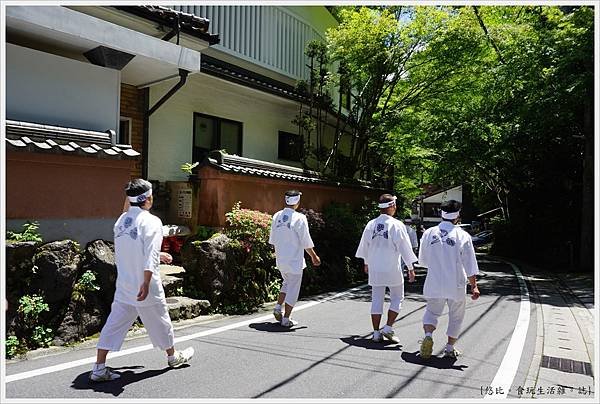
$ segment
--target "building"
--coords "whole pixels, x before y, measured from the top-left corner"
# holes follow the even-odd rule
[[[207,158],[212,150],[222,150],[232,158],[253,160],[252,166],[269,165],[275,176],[302,167],[298,154],[299,130],[293,121],[305,99],[295,86],[298,80],[308,78],[307,58],[303,51],[310,40],[324,38],[326,29],[338,23],[325,7],[316,6],[67,6],[8,6],[6,15],[7,65],[7,227],[14,229],[28,218],[38,220],[44,239],[71,237],[83,243],[95,238],[111,238],[112,224],[122,205],[122,186],[130,176],[152,179],[159,190],[157,207],[164,221],[221,226],[223,220],[214,220],[235,198],[251,208],[253,199],[244,189],[262,175],[255,170],[238,172],[218,189],[229,189],[230,199],[207,201],[205,197],[211,169],[219,168]],[[349,186],[321,180],[321,192],[338,194],[341,202],[357,203],[357,191],[364,199],[381,191],[359,183]],[[306,187],[307,181],[283,176],[280,186],[263,189],[270,201],[254,207],[271,211],[281,189]],[[317,146],[328,150],[334,145],[336,115],[332,112]],[[194,162],[203,164],[191,183],[181,165]],[[349,147],[350,137],[342,134],[338,150],[342,157]],[[41,191],[44,200],[31,201],[31,188]],[[300,170],[302,179],[320,176]],[[340,101],[338,89],[332,89],[332,99]],[[28,128],[19,132],[11,127]]]

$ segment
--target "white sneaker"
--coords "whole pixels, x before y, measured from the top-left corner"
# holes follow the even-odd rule
[[[394,342],[395,343],[399,343],[400,341],[398,337],[395,334],[393,329],[389,331],[385,331],[385,329],[384,328],[381,332],[382,335],[387,339]]]
[[[89,380],[93,382],[101,382],[112,381],[120,378],[122,376],[115,372],[111,371],[108,367],[104,367],[102,370],[92,371],[89,376]]]
[[[173,368],[178,367],[190,361],[194,354],[194,350],[192,347],[188,347],[182,351],[176,351],[175,356],[174,354],[174,359],[168,361],[168,365]]]
[[[282,318],[283,318],[282,313],[283,312],[279,309],[276,309],[276,307],[273,311],[274,318],[279,322],[281,322]]]
[[[296,321],[289,319],[286,321],[286,320],[284,317],[281,322],[281,326],[288,328],[290,328],[297,325],[299,324]]]
[[[375,342],[381,342],[383,341],[383,337],[381,332],[377,330],[376,329],[373,333],[372,341]]]

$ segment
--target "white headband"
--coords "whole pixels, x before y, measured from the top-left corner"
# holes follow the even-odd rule
[[[141,203],[145,202],[148,198],[148,197],[152,196],[152,189],[150,189],[144,193],[137,196],[128,196],[128,200],[131,202],[136,203]]]
[[[293,196],[285,196],[285,201],[287,205],[292,206],[297,204],[300,202],[300,198],[302,194],[300,193],[299,195]]]
[[[395,196],[393,196],[393,200],[388,202],[379,203],[378,206],[378,208],[387,208],[395,205],[397,197]]]
[[[459,217],[460,211],[448,213],[450,212],[441,211],[443,212],[441,214],[442,218],[449,220],[453,220]]]

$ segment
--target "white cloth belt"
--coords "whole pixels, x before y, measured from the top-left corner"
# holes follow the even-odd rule
[[[128,196],[129,201],[135,203],[140,203],[145,202],[148,198],[148,197],[152,196],[152,189],[149,189],[149,190],[142,194],[135,196]]]
[[[454,220],[458,218],[460,214],[460,212],[459,211],[455,212],[450,212],[452,213],[442,211],[442,215],[441,213],[442,218],[449,220]]]
[[[292,206],[297,204],[300,202],[300,198],[302,194],[300,193],[299,195],[295,196],[285,196],[285,201],[288,206]]]

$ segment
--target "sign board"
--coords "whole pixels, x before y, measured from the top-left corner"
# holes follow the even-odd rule
[[[181,218],[192,218],[192,188],[180,188],[176,190],[177,212],[177,216]]]

